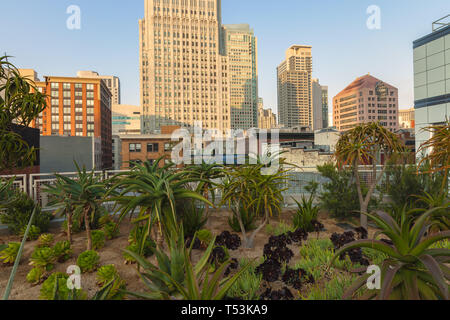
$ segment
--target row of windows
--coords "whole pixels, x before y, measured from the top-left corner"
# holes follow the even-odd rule
[[[130,143],[129,146],[129,152],[133,153],[134,152],[142,152],[142,144],[138,143]],[[147,152],[150,153],[155,153],[159,152],[159,144],[157,143],[151,143],[147,144]],[[165,143],[165,146],[164,151],[166,152],[170,151],[171,147],[170,143]]]

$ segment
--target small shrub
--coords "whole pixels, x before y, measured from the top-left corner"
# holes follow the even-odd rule
[[[41,283],[45,275],[45,271],[43,269],[35,267],[28,273],[26,277],[27,281],[33,285],[36,285]]]
[[[298,208],[295,214],[293,219],[294,229],[300,228],[308,232],[319,231],[317,227],[317,217],[319,213],[319,207],[315,206],[313,202],[315,200],[312,196],[308,199],[302,195],[301,203],[294,199],[296,203]]]
[[[117,223],[111,221],[105,224],[102,229],[104,232],[107,240],[111,240],[119,236],[120,232],[119,228]]]
[[[100,230],[95,230],[91,232],[92,240],[92,246],[93,250],[98,250],[104,247],[106,238],[105,233],[104,231]]]
[[[322,176],[328,179],[328,182],[324,183],[323,186],[324,191],[319,196],[322,207],[330,213],[332,217],[344,219],[356,216],[360,208],[359,200],[357,190],[352,178],[352,172],[348,170],[338,170],[333,164],[328,164],[317,167]]]
[[[73,223],[72,224],[71,233],[74,234],[81,232],[82,230],[79,220],[75,220],[71,222]],[[63,228],[67,233],[67,221],[66,219],[63,223]]]
[[[111,215],[110,214],[106,214],[100,217],[99,216],[98,222],[99,226],[103,228],[106,225],[114,221]]]
[[[53,249],[48,247],[36,247],[36,248],[31,257],[29,265],[49,271],[53,269],[56,258]]]
[[[14,235],[23,235],[22,231],[26,228],[36,205],[33,199],[32,199],[25,193],[14,191],[14,195],[15,199],[12,205],[7,207],[0,216],[0,222],[8,226],[8,228]],[[39,230],[38,237],[41,232],[47,232],[49,227],[50,222],[53,217],[52,212],[43,212],[39,206],[37,206],[33,223]],[[37,239],[36,236],[33,240]]]
[[[0,260],[2,260],[4,264],[14,264],[15,261],[21,244],[16,242],[12,242],[7,245],[9,246],[1,251],[0,252]]]
[[[80,268],[83,273],[91,272],[95,271],[99,264],[100,257],[99,256],[97,252],[92,250],[88,250],[80,254],[77,260],[77,264]]]
[[[51,234],[41,234],[38,239],[38,246],[41,247],[48,247],[52,246],[52,245],[54,241],[54,236]]]
[[[67,240],[65,241],[61,241],[57,242],[53,248],[54,253],[56,258],[58,262],[62,263],[66,261],[71,258],[73,252],[71,246],[71,244]]]

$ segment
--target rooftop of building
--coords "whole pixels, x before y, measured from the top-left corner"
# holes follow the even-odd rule
[[[338,96],[355,90],[359,90],[365,88],[372,88],[376,87],[377,84],[381,82],[392,89],[396,89],[395,87],[373,76],[369,73],[356,79],[343,90],[336,95]]]
[[[449,15],[437,20],[432,23],[432,29],[433,31],[429,34],[422,37],[418,39],[413,42],[413,47],[414,49],[418,47],[422,46],[430,42],[450,34],[450,15]]]

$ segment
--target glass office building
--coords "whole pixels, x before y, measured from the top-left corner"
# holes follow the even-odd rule
[[[433,32],[413,42],[414,54],[414,80],[415,102],[416,140],[417,151],[421,144],[430,138],[430,133],[422,130],[425,127],[442,123],[450,117],[450,19],[448,16],[433,23]]]

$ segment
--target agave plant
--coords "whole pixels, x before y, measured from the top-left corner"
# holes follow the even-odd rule
[[[31,256],[29,265],[31,265],[35,267],[41,268],[47,271],[48,271],[52,270],[56,261],[57,260],[54,252],[52,248],[46,247],[37,247]]]
[[[450,238],[450,230],[426,236],[431,226],[430,217],[438,208],[434,208],[424,213],[415,221],[411,219],[404,213],[399,225],[389,214],[380,211],[375,215],[366,213],[377,225],[381,229],[380,233],[386,236],[392,242],[392,246],[383,241],[375,240],[358,240],[344,246],[335,253],[332,263],[343,253],[354,248],[369,248],[384,254],[388,257],[381,266],[381,275],[382,283],[381,290],[368,291],[363,297],[370,299],[375,298],[383,300],[388,299],[398,300],[403,299],[449,299],[449,292],[450,268],[446,265],[450,260],[450,250],[429,248],[434,244],[442,240]],[[365,285],[369,275],[364,275],[346,292],[345,298],[351,297],[358,290]]]
[[[2,260],[4,264],[13,264],[16,260],[16,258],[18,254],[20,246],[20,243],[12,242],[7,245],[3,245],[3,250],[0,251],[0,260]]]
[[[450,201],[447,190],[443,192],[439,192],[438,194],[433,195],[427,192],[424,192],[424,195],[416,196],[418,201],[425,204],[428,209],[438,208],[439,207],[444,209],[437,210],[432,214],[432,219],[435,223],[433,226],[433,230],[438,230],[442,231],[449,230],[450,226],[450,212],[449,214]],[[427,209],[418,209],[417,212],[423,212],[427,210]]]
[[[68,260],[72,256],[73,252],[70,242],[66,240],[67,241],[60,241],[55,244],[53,248],[54,254],[58,262],[64,262]]]
[[[54,240],[54,238],[53,234],[41,234],[38,239],[38,246],[41,247],[49,247],[53,244]]]
[[[210,274],[211,266],[209,262],[211,254],[215,244],[215,239],[213,239],[204,254],[194,267],[191,261],[192,243],[190,248],[185,248],[183,232],[181,232],[178,239],[169,239],[173,243],[169,246],[170,250],[170,257],[161,250],[156,250],[155,254],[158,262],[157,266],[153,264],[137,254],[132,252],[128,252],[139,264],[143,268],[143,272],[139,274],[150,292],[144,293],[129,292],[127,293],[139,298],[148,299],[160,299],[169,300],[173,299],[192,300],[219,300],[223,299],[228,291],[233,285],[248,268],[250,264],[244,267],[232,277],[228,278],[224,278],[224,274],[231,261],[230,259],[218,267],[214,273]]]

